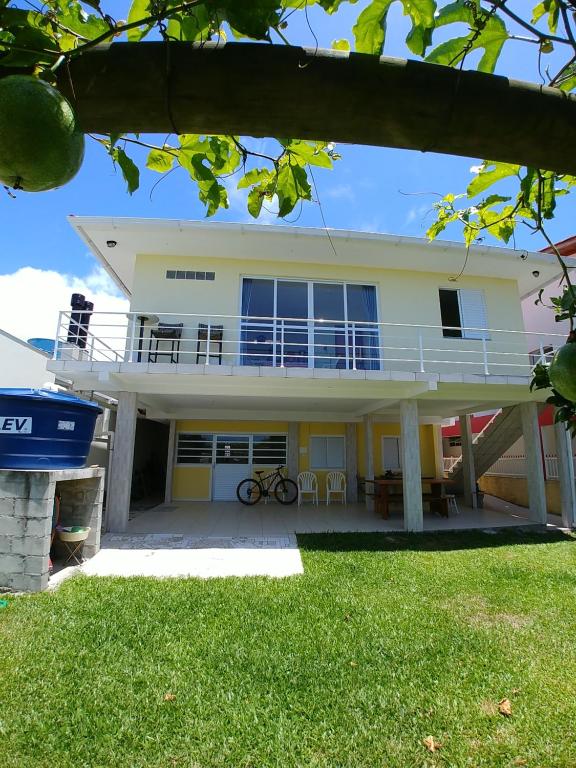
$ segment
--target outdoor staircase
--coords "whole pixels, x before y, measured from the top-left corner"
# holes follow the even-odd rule
[[[474,459],[476,481],[522,436],[522,427],[520,406],[516,405],[500,409],[486,425],[483,430],[474,437],[472,448]],[[463,479],[462,458],[460,457],[447,473],[450,480],[454,481],[456,488],[463,486]]]

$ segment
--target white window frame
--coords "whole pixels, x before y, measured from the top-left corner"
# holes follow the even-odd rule
[[[381,454],[380,459],[381,469],[384,474],[387,471],[398,472],[402,472],[402,450],[403,444],[401,436],[394,434],[381,434]],[[384,443],[385,439],[393,439],[397,440],[398,444],[398,458],[399,466],[395,468],[386,468],[384,464],[384,458],[385,454],[384,447]]]
[[[216,461],[217,437],[239,435],[243,435],[249,437],[249,452],[248,456],[249,460],[248,465],[267,466],[271,467],[276,466],[280,463],[286,465],[288,460],[289,446],[288,447],[289,440],[287,432],[272,432],[268,431],[258,432],[250,432],[240,431],[236,433],[232,431],[205,432],[189,430],[182,430],[177,432],[174,447],[174,467],[196,468],[199,467],[214,467]],[[202,434],[211,435],[212,439],[212,450],[210,463],[204,463],[178,462],[178,451],[180,435],[188,435],[190,434]],[[286,458],[285,462],[277,462],[273,464],[262,464],[262,462],[254,462],[254,436],[263,436],[278,436],[285,437],[286,441]]]
[[[485,321],[486,328],[488,328],[488,311],[486,297],[484,289],[472,288],[455,288],[451,286],[442,285],[438,287],[438,299],[441,312],[440,291],[452,291],[457,293],[458,304],[460,323],[461,337],[453,336],[454,337],[446,336],[444,338],[476,340],[490,340],[490,333],[486,330],[467,330],[464,322],[462,300],[462,294],[471,293],[475,293],[481,296]]]
[[[274,285],[273,306],[274,317],[269,319],[273,327],[273,359],[275,364],[276,356],[276,336],[278,316],[277,303],[278,282],[293,282],[306,283],[307,287],[308,309],[308,318],[295,318],[307,323],[308,329],[308,350],[314,349],[314,336],[315,324],[320,321],[314,317],[314,285],[319,283],[343,286],[344,313],[346,319],[334,322],[341,322],[347,325],[358,321],[352,321],[348,319],[348,300],[346,286],[351,285],[369,286],[374,288],[375,294],[376,313],[377,337],[378,362],[381,366],[380,353],[380,308],[379,285],[375,283],[355,280],[332,280],[303,277],[280,277],[268,275],[241,274],[240,278],[238,303],[239,309],[237,356],[237,360],[241,360],[241,353],[242,309],[243,283],[245,279],[264,280],[272,281]],[[345,336],[346,352],[347,363],[352,355],[346,332]],[[314,357],[308,354],[308,369],[314,368]]]
[[[346,440],[345,435],[323,434],[315,434],[309,436],[308,444],[309,460],[309,467],[311,471],[316,470],[320,471],[329,470],[327,471],[333,470],[346,471]],[[343,456],[342,466],[318,466],[313,463],[312,440],[316,439],[337,439],[342,441],[342,458]]]

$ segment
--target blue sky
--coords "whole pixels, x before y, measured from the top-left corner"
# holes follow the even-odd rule
[[[50,271],[65,275],[63,296],[75,279],[91,280],[101,294],[113,293],[113,288],[98,276],[94,260],[66,222],[67,214],[204,219],[204,210],[184,171],[175,172],[159,184],[151,196],[151,187],[161,177],[144,169],[140,189],[132,196],[128,196],[120,173],[115,171],[104,151],[88,138],[85,162],[77,177],[63,189],[39,194],[17,194],[16,199],[0,194],[0,212],[3,233],[0,260],[0,293],[5,311],[0,310],[0,326],[22,335],[29,333],[30,325],[16,327],[14,303],[27,301],[25,295],[13,296],[28,290],[42,302],[42,290],[32,289],[32,283],[42,282],[42,272]],[[328,226],[405,235],[422,236],[432,220],[433,193],[459,192],[464,190],[470,178],[470,167],[478,164],[479,158],[460,158],[388,149],[339,145],[338,150],[343,156],[332,171],[314,170],[318,194]],[[356,5],[344,4],[339,13],[331,17],[318,9],[310,9],[309,20],[321,47],[329,47],[332,40],[342,38],[352,39],[351,26],[366,0]],[[514,43],[504,55],[499,71],[521,79],[538,79],[527,58],[526,46]],[[394,4],[389,19],[386,55],[405,56],[403,41],[408,29],[399,4]],[[549,229],[555,241],[573,235],[573,201],[563,200]],[[253,221],[247,212],[242,195],[231,190],[231,207],[212,218],[216,221]],[[291,42],[313,46],[315,42],[302,14],[294,14],[287,31]],[[301,215],[289,217],[300,226],[322,227],[318,204],[304,204]],[[515,244],[520,248],[540,249],[545,243],[520,230]],[[128,3],[118,1],[104,4],[116,18],[126,18]],[[50,335],[45,319],[38,317],[39,327],[32,335]],[[12,277],[26,267],[33,269],[25,280]],[[273,215],[265,212],[261,223],[278,223]],[[448,239],[460,239],[459,230],[448,232]],[[448,30],[451,37],[464,31],[455,28]]]

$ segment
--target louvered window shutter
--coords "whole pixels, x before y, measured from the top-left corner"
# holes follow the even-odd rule
[[[488,326],[485,298],[483,291],[473,290],[459,290],[458,292],[462,330],[462,338],[476,339],[489,338],[489,334],[485,330]]]

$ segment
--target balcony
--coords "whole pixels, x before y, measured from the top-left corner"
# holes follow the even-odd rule
[[[53,369],[78,370],[106,370],[107,364],[113,369],[122,371],[175,373],[196,370],[254,375],[278,375],[320,378],[359,378],[382,379],[405,375],[408,379],[428,375],[447,381],[461,381],[465,377],[496,377],[504,383],[503,377],[528,378],[536,362],[550,359],[554,348],[564,343],[564,336],[491,328],[450,328],[432,325],[277,318],[229,315],[203,315],[142,312],[120,313],[76,313],[64,310],[60,314],[55,348]]]

